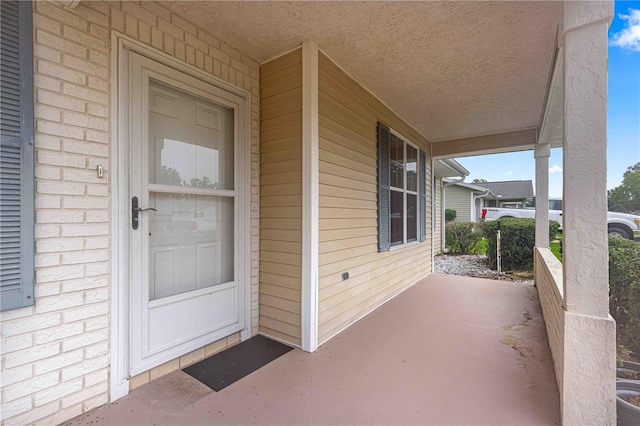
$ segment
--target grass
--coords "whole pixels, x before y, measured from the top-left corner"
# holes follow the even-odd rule
[[[562,255],[559,241],[553,241],[551,242],[550,243],[550,249],[551,251],[561,263],[562,261]]]

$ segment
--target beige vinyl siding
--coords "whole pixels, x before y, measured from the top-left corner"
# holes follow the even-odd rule
[[[436,201],[435,204],[435,211],[433,216],[436,222],[436,228],[433,232],[434,249],[435,253],[442,253],[442,234],[444,225],[444,221],[442,215],[442,179],[438,178],[435,182],[436,187],[435,190]]]
[[[448,185],[445,190],[445,205],[447,209],[455,209],[457,214],[455,221],[458,222],[467,222],[472,221],[471,216],[471,198],[472,194],[470,190],[456,185]]]
[[[260,70],[261,108],[260,174],[261,178],[260,205],[260,268],[259,325],[260,332],[297,345],[301,345],[301,276],[302,254],[302,61],[301,50],[297,50],[262,65]]]
[[[426,205],[427,241],[385,252],[379,254],[377,240],[377,157],[376,124],[380,120],[429,153],[429,142],[403,121],[378,100],[342,71],[324,55],[320,53],[319,58],[319,248],[319,343],[324,342],[365,314],[431,272],[431,193],[431,158],[427,156]],[[342,272],[349,272],[350,279],[342,280]]]

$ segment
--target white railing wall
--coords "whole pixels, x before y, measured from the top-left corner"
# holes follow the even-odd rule
[[[554,369],[559,390],[560,395],[562,396],[563,382],[562,384],[564,373],[563,369],[564,361],[564,338],[565,310],[563,306],[563,277],[562,264],[548,248],[544,248],[536,247],[534,256],[535,268],[535,280],[542,309],[550,348],[552,354]]]

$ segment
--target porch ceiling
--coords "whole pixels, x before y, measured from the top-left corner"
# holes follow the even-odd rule
[[[262,62],[298,46],[304,41],[313,40],[334,60],[365,87],[376,95],[431,141],[442,141],[539,127],[554,50],[556,29],[562,6],[561,2],[195,2],[175,1],[165,3],[173,11],[228,43],[250,58]]]

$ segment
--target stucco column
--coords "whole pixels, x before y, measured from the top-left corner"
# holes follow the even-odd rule
[[[535,161],[536,209],[535,218],[536,222],[535,237],[535,243],[536,247],[549,248],[549,198],[548,194],[549,170],[548,166],[550,153],[550,143],[535,144],[534,155]]]
[[[563,155],[564,187],[563,263],[565,316],[562,403],[563,424],[616,424],[615,390],[615,324],[608,312],[608,264],[606,174],[607,66],[608,29],[613,15],[613,2],[581,2],[565,1],[563,7],[563,27],[561,36],[564,64],[564,147]]]

